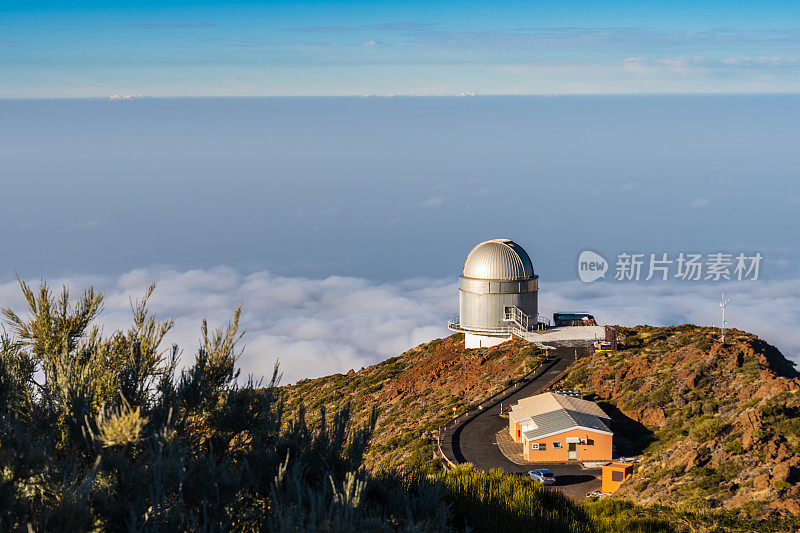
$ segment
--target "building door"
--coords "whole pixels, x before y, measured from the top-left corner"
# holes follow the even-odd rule
[[[568,458],[569,460],[573,460],[577,459],[577,443],[568,443]]]

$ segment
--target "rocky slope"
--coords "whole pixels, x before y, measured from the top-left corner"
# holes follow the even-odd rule
[[[291,386],[283,387],[287,411],[296,412],[303,403],[310,419],[318,418],[321,406],[330,414],[349,402],[356,421],[365,420],[373,407],[379,407],[379,417],[367,459],[377,468],[431,466],[435,436],[440,426],[453,417],[453,406],[458,414],[505,387],[510,382],[524,375],[536,365],[542,356],[541,350],[521,341],[510,341],[496,348],[463,349],[463,335],[457,334],[416,347],[402,354],[361,370],[314,379],[302,380]]]
[[[755,336],[734,330],[729,333],[725,345],[719,342],[717,330],[692,326],[661,328],[642,326],[619,329],[626,337],[626,349],[617,353],[592,355],[578,362],[559,386],[581,389],[587,398],[600,402],[614,418],[615,443],[619,454],[642,456],[635,475],[616,494],[643,504],[661,504],[695,509],[712,508],[737,508],[753,515],[771,510],[794,514],[800,511],[800,380],[793,366],[776,349]]]
[[[665,505],[673,512],[731,510],[722,516],[754,519],[773,512],[797,516],[800,506],[800,376],[777,349],[751,334],[732,330],[724,346],[718,340],[718,330],[688,326],[618,328],[625,339],[625,349],[612,353],[599,353],[580,359],[556,388],[579,388],[587,398],[597,401],[613,418],[617,455],[640,457],[635,474],[616,495],[644,505]],[[296,413],[303,404],[313,422],[323,406],[329,414],[349,403],[357,421],[366,420],[373,407],[379,408],[379,418],[367,461],[373,468],[402,467],[433,469],[439,465],[432,458],[436,430],[453,416],[453,406],[460,413],[498,391],[533,368],[543,355],[538,349],[521,341],[512,341],[497,347],[465,351],[461,334],[425,344],[370,367],[282,387],[287,410]]]

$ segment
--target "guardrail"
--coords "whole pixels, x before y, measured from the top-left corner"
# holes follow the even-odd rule
[[[448,329],[458,332],[481,334],[500,334],[505,335],[516,334],[520,336],[525,333],[529,333],[538,330],[551,328],[550,320],[545,317],[538,317],[537,322],[534,327],[528,323],[527,327],[523,327],[511,318],[511,314],[505,314],[505,319],[513,325],[491,328],[480,328],[461,325],[459,316],[452,317],[448,319]]]
[[[435,456],[440,457],[450,469],[455,468],[456,464],[448,458],[441,448],[441,435],[443,430],[440,426],[439,432],[437,436],[437,447],[435,451]]]
[[[481,334],[479,333],[494,334],[511,334],[521,330],[515,327],[507,326],[495,328],[474,328],[467,326],[460,325],[460,317],[453,317],[448,320],[448,329],[456,331]]]

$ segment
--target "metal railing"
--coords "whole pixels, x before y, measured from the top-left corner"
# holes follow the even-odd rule
[[[509,306],[504,308],[504,321],[517,326],[521,331],[530,331],[530,317],[520,309],[514,306]]]
[[[532,325],[531,317],[522,312],[518,307],[506,307],[506,309],[516,309],[516,311],[507,311],[504,315],[504,322],[508,322],[509,326],[502,326],[494,328],[483,328],[461,325],[461,317],[457,316],[451,317],[447,320],[447,329],[454,331],[458,331],[468,333],[484,333],[502,335],[508,335],[521,332],[527,333],[531,331],[550,328],[550,321],[545,317],[538,317],[537,323]]]
[[[455,331],[464,332],[484,333],[493,334],[511,334],[519,330],[519,328],[508,326],[493,328],[475,327],[465,326],[460,323],[460,316],[450,317],[448,321],[448,329]]]

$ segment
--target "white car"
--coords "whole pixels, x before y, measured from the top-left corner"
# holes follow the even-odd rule
[[[533,480],[541,483],[546,485],[550,485],[556,483],[556,478],[555,474],[551,471],[547,469],[538,469],[540,470],[529,471],[528,476]]]

